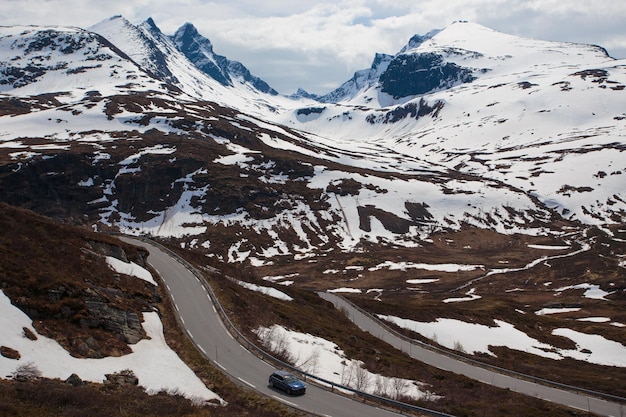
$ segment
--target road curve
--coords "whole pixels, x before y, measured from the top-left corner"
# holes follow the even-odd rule
[[[269,373],[275,368],[246,349],[226,330],[203,283],[191,272],[176,259],[160,248],[146,242],[126,237],[120,238],[127,243],[143,247],[149,251],[148,262],[159,274],[167,287],[181,322],[188,334],[204,355],[232,377],[249,387],[289,405],[311,414],[332,417],[344,417],[361,416],[365,417],[396,416],[400,414],[357,401],[321,388],[313,384],[307,384],[307,393],[303,396],[293,397],[269,387],[268,382]]]
[[[348,318],[360,328],[383,340],[417,360],[440,369],[464,375],[475,380],[488,384],[538,398],[569,407],[604,416],[624,416],[626,412],[626,405],[604,400],[591,396],[572,392],[505,375],[456,359],[444,354],[427,349],[400,337],[390,331],[388,327],[356,308],[345,299],[334,294],[319,292],[320,297],[332,303],[338,309],[346,314]]]

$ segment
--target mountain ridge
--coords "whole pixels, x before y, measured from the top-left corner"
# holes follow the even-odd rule
[[[214,53],[212,43],[207,38],[203,37],[191,23],[186,23],[179,28],[171,38],[174,42],[180,51],[184,53],[187,58],[205,73],[224,85],[232,86],[235,83],[233,79],[241,79],[243,83],[247,83],[260,92],[272,95],[278,95],[278,93],[263,80],[251,74],[249,70],[242,64],[236,61],[232,61],[225,57]]]
[[[301,202],[290,201],[287,211],[270,200],[281,194],[278,189],[295,180],[307,183],[316,190],[299,213],[312,230],[328,228],[329,239],[347,251],[363,240],[415,245],[436,229],[459,229],[463,224],[492,228],[501,233],[541,233],[554,215],[565,220],[596,224],[622,218],[624,200],[619,193],[619,165],[587,172],[585,180],[599,182],[597,186],[569,182],[561,173],[543,169],[546,159],[569,168],[572,160],[583,161],[596,156],[595,151],[582,153],[558,146],[579,146],[618,156],[623,150],[616,128],[606,129],[607,116],[580,118],[587,123],[587,134],[565,133],[569,113],[562,99],[576,94],[607,103],[619,99],[621,82],[609,72],[575,72],[581,65],[614,64],[598,48],[541,42],[542,50],[530,52],[546,58],[536,71],[510,75],[507,69],[517,57],[502,55],[503,47],[525,51],[534,41],[499,34],[481,26],[462,22],[425,36],[413,37],[396,56],[378,54],[370,70],[357,74],[361,86],[368,90],[345,102],[323,103],[282,97],[238,88],[228,88],[206,75],[175,46],[176,38],[163,35],[151,18],[136,28],[118,15],[93,27],[111,38],[126,55],[117,55],[117,61],[132,57],[128,72],[138,63],[146,71],[144,84],[133,82],[124,86],[109,76],[101,63],[92,69],[84,66],[68,75],[92,81],[88,97],[77,89],[59,96],[76,116],[50,117],[68,124],[67,134],[42,121],[41,141],[48,137],[71,142],[82,135],[94,136],[86,130],[71,130],[81,126],[81,116],[102,117],[117,124],[102,124],[100,135],[134,135],[152,145],[128,163],[107,154],[119,174],[98,180],[88,169],[77,182],[91,181],[102,202],[98,209],[101,226],[116,227],[135,233],[143,229],[159,234],[168,229],[162,225],[171,222],[169,235],[181,237],[221,220],[206,214],[206,199],[213,187],[199,166],[229,167],[257,180],[255,196],[263,196],[262,211],[241,194],[222,206],[211,204],[213,212],[226,217],[245,205],[255,215],[239,219],[246,228],[254,228],[254,219],[263,220],[265,234],[273,227],[267,219],[280,224],[280,216],[290,212],[289,228],[301,228],[294,214]],[[166,202],[151,202],[164,210],[149,209],[132,194],[115,194],[142,176],[135,163],[148,155],[177,153],[180,146],[166,143],[180,133],[210,141],[221,156],[212,160],[205,157],[178,166],[178,179],[171,177],[173,192]],[[381,83],[395,59],[406,63],[409,56],[432,57],[425,65],[444,75],[447,64],[469,71],[473,79],[448,78],[454,82],[431,92],[400,97],[386,107],[379,106],[390,97]],[[491,55],[467,48],[472,39],[457,40],[455,33],[479,33],[477,46],[492,38]],[[334,226],[310,209],[317,198],[340,222]],[[212,45],[188,24],[181,28],[191,31],[189,40],[212,54]],[[415,69],[423,65],[416,59],[417,65],[398,65],[388,78],[406,66],[403,76],[416,80]],[[62,53],[55,34],[48,45],[50,57],[72,57]],[[40,149],[41,144],[29,146],[19,139],[6,145],[6,149]],[[19,124],[7,123],[7,137],[20,138]],[[316,247],[314,233],[300,233],[306,247]],[[5,160],[29,162],[28,153],[14,153]],[[533,129],[513,119],[523,116],[538,121]],[[193,207],[193,221],[184,221],[183,205]],[[312,170],[308,165],[323,167],[331,164],[346,172],[342,176],[327,167]],[[101,62],[110,62],[111,74],[120,72],[110,55]],[[391,205],[384,196],[392,188],[398,200]],[[294,249],[279,249],[282,239],[273,239],[277,252],[292,253]],[[571,66],[562,66],[563,51],[573,58]],[[260,150],[274,154],[275,161],[257,154]],[[567,135],[561,145],[547,139]],[[526,102],[532,109],[529,116],[520,104]],[[377,89],[377,99],[362,100]],[[130,208],[144,207],[145,212],[130,213]],[[230,153],[243,159],[231,161],[225,157]],[[208,54],[198,59],[209,61],[217,56]],[[135,80],[139,75],[130,72],[124,77]],[[243,180],[234,189],[249,188]],[[286,144],[290,153],[277,155]],[[561,182],[544,190],[543,177],[546,184]],[[58,112],[53,103],[45,111]],[[33,98],[23,97],[21,103],[33,102]],[[586,50],[591,58],[578,56]],[[302,178],[287,172],[302,172]],[[545,118],[546,112],[560,115]],[[58,68],[69,65],[59,60]],[[80,187],[71,194],[87,191]],[[36,114],[22,116],[36,120]],[[298,185],[299,193],[309,194]]]

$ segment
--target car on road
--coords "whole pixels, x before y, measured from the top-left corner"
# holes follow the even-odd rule
[[[270,375],[269,380],[269,385],[275,388],[281,389],[290,395],[301,395],[305,394],[306,389],[306,385],[302,381],[292,374],[286,371],[276,370]]]

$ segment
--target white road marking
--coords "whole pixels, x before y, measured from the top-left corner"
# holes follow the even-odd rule
[[[249,386],[255,389],[256,389],[256,387],[250,383],[246,381],[240,377],[237,377],[240,381]]]
[[[300,407],[296,404],[292,402],[286,400],[277,396],[273,395],[272,397],[280,401],[296,408],[298,408]]]

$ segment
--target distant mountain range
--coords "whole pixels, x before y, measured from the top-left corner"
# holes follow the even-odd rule
[[[28,26],[0,28],[0,112],[0,200],[67,221],[88,224],[94,228],[175,238],[188,247],[199,247],[232,262],[337,249],[351,250],[363,244],[414,246],[438,231],[453,231],[469,226],[510,234],[560,234],[565,226],[597,225],[613,234],[626,219],[624,138],[626,111],[623,107],[626,82],[625,61],[612,59],[598,46],[526,39],[499,33],[474,23],[460,22],[422,36],[416,35],[395,55],[375,54],[371,67],[357,72],[338,88],[320,97],[301,91],[290,97],[282,96],[238,62],[214,53],[212,43],[188,22],[172,36],[164,35],[151,18],[137,26],[117,15],[88,29]]]

